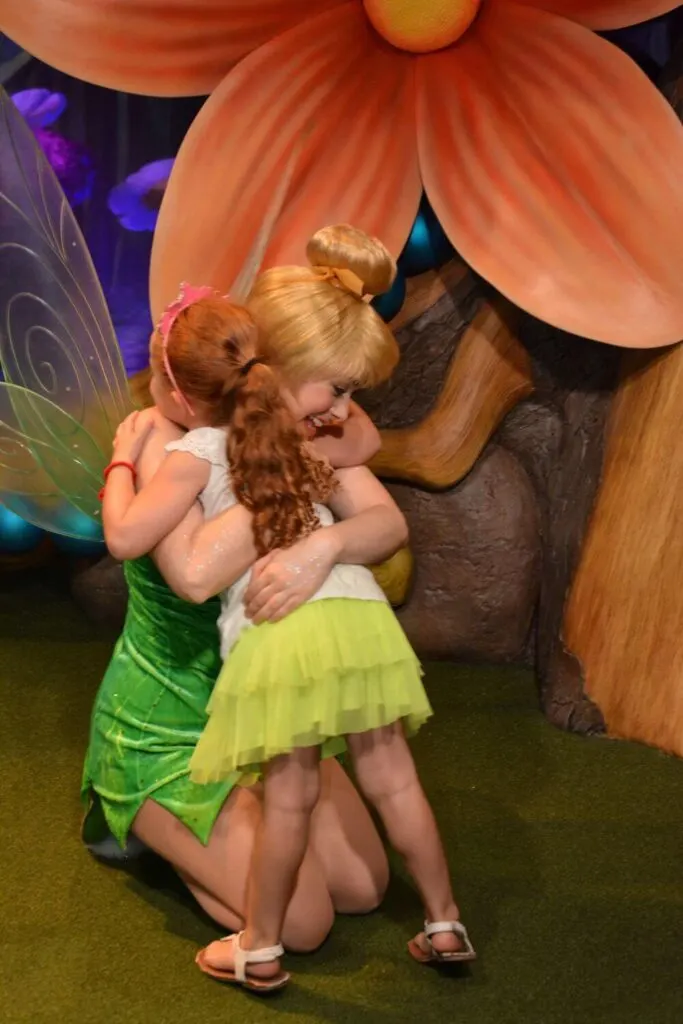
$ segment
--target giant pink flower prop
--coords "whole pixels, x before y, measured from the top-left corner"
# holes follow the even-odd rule
[[[151,287],[155,315],[173,296],[181,279],[198,280],[228,291],[247,255],[293,147],[304,141],[288,200],[266,254],[266,264],[303,261],[306,239],[324,223],[349,221],[382,238],[397,255],[409,234],[423,186],[450,239],[465,260],[510,299],[545,320],[582,335],[627,346],[658,346],[683,338],[683,131],[669,107],[629,58],[590,30],[624,27],[676,7],[672,0],[174,0],[0,0],[0,28],[36,56],[81,78],[113,87],[164,96],[214,91],[184,141],[168,185],[155,238]]]

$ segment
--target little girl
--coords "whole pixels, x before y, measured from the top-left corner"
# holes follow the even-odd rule
[[[393,846],[403,855],[424,901],[427,923],[408,948],[416,960],[450,962],[475,958],[453,897],[445,856],[431,810],[420,785],[406,740],[431,714],[416,657],[369,569],[355,565],[337,565],[310,601],[280,621],[252,627],[244,615],[243,600],[249,573],[223,594],[219,626],[224,664],[209,705],[210,718],[190,763],[194,780],[206,782],[239,773],[264,772],[264,818],[255,851],[245,931],[228,939],[232,963],[216,967],[211,947],[199,954],[197,963],[209,974],[260,992],[282,988],[290,978],[279,966],[282,921],[306,847],[310,816],[319,796],[319,758],[340,751],[346,738],[361,789],[380,813]],[[202,293],[193,304],[171,306],[151,343],[152,395],[162,414],[191,428],[183,439],[168,446],[169,456],[151,483],[135,496],[133,464],[116,458],[108,471],[103,510],[105,536],[135,538],[138,555],[152,548],[178,524],[198,497],[208,519],[238,502],[251,511],[256,555],[286,547],[354,507],[353,487],[313,455],[305,442],[303,424],[343,419],[354,387],[372,387],[389,377],[399,357],[395,338],[364,299],[389,289],[396,270],[382,244],[348,227],[324,229],[308,245],[311,268],[284,268],[261,275],[250,301],[256,316],[267,306],[270,321],[260,335],[250,314],[219,297]],[[300,310],[302,289],[311,308],[310,332]],[[272,291],[282,289],[282,301],[274,303]]]

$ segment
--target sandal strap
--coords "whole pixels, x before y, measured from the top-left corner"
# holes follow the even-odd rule
[[[284,955],[284,947],[280,944],[255,950],[244,950],[241,944],[243,931],[231,937],[235,939],[233,946],[233,955],[236,980],[243,983],[246,981],[246,969],[247,965],[272,963]]]
[[[454,933],[462,937],[466,930],[464,925],[459,921],[452,921],[430,922],[426,921],[424,925],[424,932],[426,937],[436,934],[450,933]]]
[[[431,936],[436,934],[451,933],[456,935],[462,940],[465,947],[468,952],[473,952],[473,948],[465,925],[460,920],[452,921],[431,922],[425,921],[424,928],[424,934],[431,947],[432,945],[430,939]]]

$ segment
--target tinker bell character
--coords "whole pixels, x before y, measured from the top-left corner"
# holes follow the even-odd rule
[[[365,468],[335,472],[309,449],[302,425],[308,420],[343,420],[353,388],[375,386],[389,377],[398,360],[398,347],[391,331],[364,298],[390,287],[397,268],[385,248],[356,229],[344,225],[318,231],[307,247],[311,267],[266,270],[256,281],[246,309],[207,289],[171,306],[151,341],[152,392],[160,411],[189,429],[183,439],[167,446],[170,455],[148,486],[136,493],[134,456],[146,428],[139,416],[125,423],[116,442],[103,503],[105,534],[128,557],[145,554],[175,528],[198,499],[208,520],[239,504],[251,513],[255,552],[263,558],[318,530],[321,539],[375,491],[379,516],[387,517],[387,493]],[[432,714],[416,657],[372,573],[347,555],[347,564],[335,564],[311,600],[278,621],[252,625],[243,610],[249,572],[221,595],[220,631],[223,666],[208,706],[209,719],[190,762],[192,780],[213,785],[233,776],[264,776],[264,813],[256,851],[245,929],[228,940],[227,962],[217,968],[210,946],[197,960],[210,975],[261,992],[282,988],[290,978],[280,965],[283,920],[306,848],[311,815],[319,796],[319,759],[338,751],[345,737],[361,789],[380,814],[394,848],[403,855],[425,905],[426,926],[408,946],[418,961],[461,962],[475,955],[455,904],[444,850],[406,740]]]

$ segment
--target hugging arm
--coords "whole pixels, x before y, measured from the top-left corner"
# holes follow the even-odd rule
[[[340,484],[331,504],[336,515],[345,518],[333,526],[318,530],[286,550],[272,553],[260,562],[246,598],[248,611],[256,610],[251,600],[260,594],[259,610],[276,594],[286,592],[295,607],[313,595],[337,562],[361,564],[378,562],[392,554],[407,542],[407,527],[404,517],[386,490],[365,467],[356,467],[338,472]],[[191,511],[178,528],[162,541],[155,551],[157,563],[170,586],[184,599],[200,603],[230,586],[258,560],[251,525],[252,515],[241,505],[236,505],[211,520],[204,521],[198,508]],[[267,591],[265,600],[261,594],[265,587]]]
[[[110,553],[117,559],[132,559],[148,553],[182,521],[206,483],[209,471],[208,464],[185,452],[175,452],[163,461],[152,478],[136,495],[131,472],[122,466],[113,470],[105,487],[103,503],[103,523],[105,539]]]
[[[212,532],[206,538],[206,543],[202,543],[202,529],[206,523],[199,501],[194,500],[177,526],[161,540],[151,552],[151,556],[168,585],[182,598],[189,601],[202,601],[214,593],[196,593],[196,579],[203,579],[203,565],[219,557],[222,564],[219,583],[215,592],[232,583],[244,573],[257,558],[253,542],[250,516],[242,506],[237,506],[224,515],[224,532],[217,538]],[[171,457],[166,455],[165,445],[183,437],[183,432],[155,410],[149,410],[154,425],[135,463],[142,494],[151,486],[159,471]],[[201,461],[189,456],[200,466]],[[114,471],[126,474],[126,470]]]
[[[380,561],[406,543],[407,529],[403,516],[385,489],[364,466],[338,470],[339,486],[332,503],[334,513],[345,521],[305,538],[287,551],[269,556],[272,574],[277,566],[273,559],[286,556],[288,567],[298,569],[298,577],[309,575],[312,566],[315,576],[324,579],[336,561],[363,563]],[[199,604],[230,586],[258,560],[253,538],[251,514],[239,503],[212,520],[205,521],[200,506],[195,502],[179,525],[158,544],[153,553],[156,564],[169,585],[180,597]],[[141,483],[151,478],[163,458],[165,443],[180,436],[176,428],[161,419],[158,428],[148,442],[139,463]],[[350,446],[357,455],[359,437],[369,454],[373,454],[375,428],[363,411],[357,410],[359,429]],[[312,594],[318,588],[311,579],[308,585]]]
[[[179,526],[163,539],[153,552],[155,562],[169,585],[179,596],[192,603],[202,603],[235,583],[256,561],[258,557],[254,544],[251,513],[238,504],[211,520],[204,520],[201,508],[197,503],[187,514]]]
[[[337,471],[339,486],[328,503],[332,511],[340,521],[324,532],[329,534],[334,547],[335,561],[354,564],[371,564],[379,562],[391,556],[408,542],[408,527],[404,516],[386,489],[364,465]]]
[[[370,461],[380,449],[381,441],[379,432],[370,418],[356,403],[350,401],[348,418],[342,427],[327,427],[319,429],[314,442],[314,448],[336,468],[343,468],[362,465]]]
[[[245,597],[247,612],[255,623],[279,620],[308,600],[319,590],[336,563],[373,564],[385,559],[408,542],[408,530],[404,516],[387,491],[365,466],[338,471],[339,487],[329,505],[341,521],[318,530],[292,548],[271,553],[256,564]]]
[[[238,504],[212,520],[205,521],[199,508],[193,508],[178,527],[162,540],[154,552],[155,561],[172,589],[186,600],[200,603],[230,586],[258,560],[251,525],[251,514]],[[391,553],[403,543],[400,539],[405,532],[405,521],[385,490],[367,470],[339,469],[340,486],[335,497],[335,514],[353,516],[359,511],[369,512],[371,506],[376,509],[357,526],[353,525],[333,536],[326,559],[337,547],[344,561],[363,561],[354,556],[368,550],[372,561],[380,561],[387,549]],[[351,414],[339,438],[316,438],[314,447],[329,458],[333,465],[340,465],[339,459],[349,463],[372,457],[379,448],[379,434],[369,418],[359,407],[351,403]],[[289,550],[290,565],[298,559],[302,565],[318,561],[309,537]],[[377,515],[377,505],[384,505],[388,513],[386,518]],[[154,437],[148,445],[148,450],[158,440]]]

